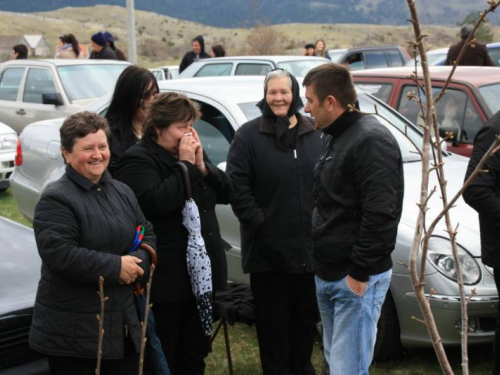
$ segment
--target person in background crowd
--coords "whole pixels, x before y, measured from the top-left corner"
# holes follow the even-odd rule
[[[203,36],[199,35],[193,39],[191,43],[192,51],[186,53],[183,58],[180,64],[179,69],[179,74],[184,70],[190,65],[194,62],[206,58],[211,58],[205,51],[205,45]]]
[[[58,46],[58,51],[55,56],[55,58],[64,59],[74,59],[79,58],[80,52],[79,44],[76,38],[73,34],[65,34],[59,37]]]
[[[151,296],[156,323],[156,329],[173,375],[203,374],[205,367],[204,358],[209,354],[210,338],[204,335],[188,273],[186,255],[188,243],[188,233],[183,224],[182,212],[187,196],[184,176],[178,162],[182,163],[188,168],[192,195],[199,209],[201,224],[201,232],[211,264],[213,291],[226,289],[227,267],[225,252],[215,211],[216,204],[229,204],[233,194],[229,179],[224,172],[213,165],[204,153],[199,137],[192,124],[201,116],[195,103],[184,95],[173,93],[160,93],[152,102],[144,127],[144,137],[121,157],[116,173],[116,178],[128,184],[135,193],[145,215],[152,223],[158,235],[158,263],[153,281]]]
[[[495,66],[488,53],[487,46],[475,40],[474,47],[469,45],[466,50],[459,64],[462,66]],[[472,25],[463,25],[460,31],[460,41],[450,47],[446,58],[445,65],[453,65],[457,59],[464,45],[466,40],[473,31]]]
[[[329,58],[330,58],[328,53],[326,47],[325,41],[322,39],[318,39],[315,44],[315,55],[318,56]]]
[[[221,45],[213,45],[212,47],[212,51],[210,54],[211,57],[225,57],[226,53],[224,47]]]
[[[481,240],[481,257],[484,264],[492,268],[497,292],[500,292],[500,243],[499,239],[500,227],[500,155],[497,151],[486,162],[482,169],[488,173],[479,173],[463,194],[464,201],[479,213],[479,217]],[[500,132],[500,111],[487,121],[474,140],[473,152],[468,165],[465,180],[469,178]],[[493,374],[500,374],[500,303],[497,302],[498,316],[495,327],[494,352],[493,356],[494,360]]]
[[[264,98],[257,104],[263,115],[241,126],[236,133],[228,155],[227,170],[235,189],[235,196],[232,207],[240,222],[243,272],[250,273],[250,283],[256,306],[256,324],[263,375],[296,374],[315,374],[311,359],[317,322],[319,318],[315,292],[312,252],[311,217],[313,206],[312,190],[314,166],[322,148],[321,133],[315,130],[313,121],[298,111],[304,106],[300,98],[299,85],[294,76],[282,69],[276,69],[267,74],[264,85]]]
[[[14,59],[27,59],[28,57],[28,49],[26,45],[22,44],[18,44],[13,47],[13,51],[12,56],[13,54]]]
[[[309,43],[304,46],[304,56],[315,56],[315,46],[313,44]]]
[[[98,32],[93,34],[91,38],[92,52],[89,58],[92,59],[102,59],[117,60],[117,57],[114,51],[108,46],[105,38],[103,32]]]
[[[38,249],[42,261],[41,278],[39,283],[30,332],[29,343],[32,348],[47,355],[51,375],[77,374],[82,375],[94,375],[99,341],[99,322],[97,318],[102,306],[98,295],[100,277],[104,277],[104,294],[110,299],[105,303],[104,324],[105,330],[102,349],[101,375],[137,375],[141,342],[141,326],[134,302],[134,289],[130,284],[142,277],[147,278],[150,261],[148,253],[140,249],[129,255],[137,227],[141,224],[145,229],[143,242],[156,249],[152,225],[146,221],[135,196],[128,186],[113,179],[106,170],[109,160],[108,136],[109,130],[106,119],[96,114],[84,111],[67,117],[60,130],[61,148],[66,167],[65,174],[46,189],[36,207],[33,225]]]
[[[105,31],[103,34],[106,40],[107,45],[115,52],[117,59],[118,60],[123,61],[127,61],[127,59],[123,51],[117,48],[114,43],[115,43],[115,39],[113,35],[109,31]]]
[[[403,162],[399,146],[392,133],[373,116],[363,114],[353,109],[358,97],[349,70],[340,64],[324,64],[309,71],[303,81],[306,91],[307,104],[304,111],[314,116],[316,128],[322,130],[325,135],[325,147],[316,165],[313,192],[315,203],[312,219],[313,244],[316,276],[316,290],[323,328],[324,355],[330,369],[330,374],[367,374],[373,357],[378,321],[383,303],[391,281],[392,267],[391,253],[395,247],[398,225],[401,217],[404,189]]]
[[[111,157],[108,169],[113,176],[120,157],[131,147],[137,143],[143,134],[143,126],[148,113],[151,102],[159,92],[158,84],[153,74],[147,69],[139,67],[135,65],[131,65],[123,71],[117,81],[111,102],[107,112],[106,117],[111,127],[110,145]]]

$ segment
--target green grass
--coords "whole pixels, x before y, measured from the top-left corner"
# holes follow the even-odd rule
[[[228,328],[234,372],[239,375],[256,375],[261,374],[259,353],[255,328],[241,324],[237,324]],[[378,375],[392,374],[399,375],[424,375],[441,373],[436,357],[432,349],[417,349],[407,352],[395,360],[377,362],[372,364],[369,374]],[[206,374],[215,375],[223,375],[228,374],[228,368],[223,330],[221,330],[213,345],[213,350],[206,360],[207,366]],[[469,364],[470,374],[491,374],[493,362],[491,345],[471,347],[469,353]],[[0,215],[29,226],[32,224],[19,213],[10,189],[0,194]],[[457,374],[461,373],[461,360],[459,348],[449,348],[447,353],[454,371]],[[316,341],[312,361],[319,375],[323,359],[320,342]]]

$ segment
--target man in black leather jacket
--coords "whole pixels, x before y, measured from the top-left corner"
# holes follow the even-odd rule
[[[304,79],[307,103],[305,110],[315,118],[316,128],[321,129],[325,136],[324,150],[315,167],[315,181],[313,191],[315,202],[312,220],[313,248],[316,277],[316,290],[323,326],[323,339],[325,358],[332,374],[367,374],[373,355],[377,323],[390,282],[392,265],[391,254],[395,246],[398,224],[401,216],[404,186],[402,158],[398,143],[387,128],[373,116],[365,115],[355,109],[356,93],[348,68],[335,64],[325,64],[310,71]]]

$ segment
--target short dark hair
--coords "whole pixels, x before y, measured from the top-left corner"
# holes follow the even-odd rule
[[[314,68],[308,72],[303,81],[303,86],[313,86],[314,91],[321,102],[325,100],[327,96],[331,95],[334,96],[341,105],[346,108],[350,104],[354,104],[357,99],[357,94],[352,79],[350,71],[345,67],[341,65],[333,63],[327,63]]]
[[[22,44],[18,44],[13,47],[14,52],[18,54],[17,58],[15,59],[27,59],[28,55],[28,49],[26,45]]]
[[[198,119],[201,115],[198,104],[182,94],[173,92],[162,93],[157,96],[151,104],[149,112],[143,127],[143,135],[157,141],[157,129],[166,129],[173,123],[193,120],[194,121]]]
[[[213,45],[212,48],[213,54],[214,52],[215,57],[224,57],[226,53],[224,47],[221,45]]]
[[[66,118],[60,129],[60,137],[61,147],[67,151],[72,152],[74,145],[78,139],[86,136],[91,133],[95,133],[100,130],[103,130],[109,139],[110,132],[107,120],[104,117],[92,112],[85,111],[83,112],[76,113]]]

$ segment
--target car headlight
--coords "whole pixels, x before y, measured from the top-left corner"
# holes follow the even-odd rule
[[[16,134],[11,133],[9,134],[0,135],[0,150],[4,151],[7,150],[15,150],[16,148],[17,140],[18,138]]]
[[[450,240],[442,237],[432,236],[429,240],[429,246],[427,256],[428,261],[441,273],[452,280],[457,281],[457,268],[452,253],[452,248]],[[476,261],[464,248],[457,244],[458,256],[462,271],[464,284],[469,285],[475,284],[480,280],[481,272],[478,264]]]

